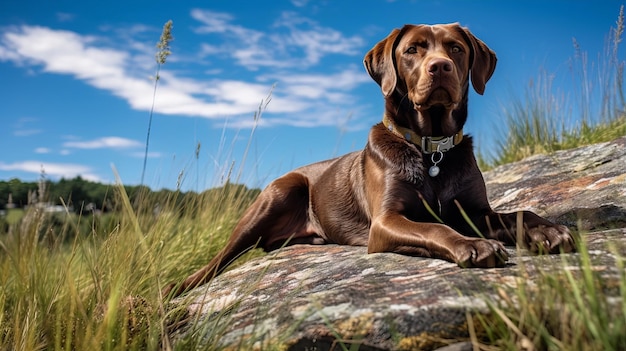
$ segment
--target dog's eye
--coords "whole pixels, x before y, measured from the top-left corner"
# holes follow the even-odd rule
[[[461,47],[460,46],[455,44],[456,45],[452,45],[451,50],[452,53],[458,53],[463,51]]]
[[[421,49],[427,49],[428,47],[428,42],[426,41],[418,41],[411,43],[409,47],[406,49],[405,53],[410,54],[416,54]]]

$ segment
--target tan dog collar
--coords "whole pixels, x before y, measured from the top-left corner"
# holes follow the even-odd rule
[[[422,137],[410,129],[399,126],[396,125],[390,117],[384,113],[383,124],[393,133],[421,148],[424,153],[429,154],[437,152],[446,152],[463,141],[463,131],[462,129],[451,137]]]

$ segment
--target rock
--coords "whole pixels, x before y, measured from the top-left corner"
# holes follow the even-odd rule
[[[519,162],[498,167],[484,174],[489,199],[493,208],[499,211],[530,210],[571,227],[578,227],[579,221],[583,229],[588,230],[604,228],[626,227],[626,136],[611,142],[596,144],[571,150],[559,151],[553,154],[533,156]]]
[[[536,256],[512,248],[508,249],[511,259],[507,267],[492,269],[461,269],[454,264],[440,260],[420,258],[388,253],[368,254],[365,247],[296,245],[278,250],[225,273],[207,284],[172,302],[173,306],[183,306],[185,318],[177,321],[170,334],[175,347],[192,342],[199,349],[205,344],[224,349],[265,349],[269,347],[286,350],[338,350],[358,345],[360,350],[431,350],[451,344],[452,350],[472,350],[468,332],[468,323],[476,325],[473,315],[490,312],[486,301],[497,301],[499,287],[516,287],[519,277],[530,275],[538,271],[563,270],[563,259],[576,260],[580,254]],[[490,198],[495,208],[502,211],[529,209],[575,226],[579,222],[587,229],[597,229],[584,235],[593,263],[606,279],[614,279],[615,255],[608,253],[607,243],[621,243],[617,249],[626,256],[626,137],[616,141],[553,154],[548,156],[535,156],[515,164],[499,167],[485,174]],[[596,228],[618,228],[600,231]]]
[[[251,261],[218,277],[210,283],[193,291],[179,301],[185,300],[191,322],[177,330],[174,336],[175,343],[185,337],[216,333],[221,338],[217,341],[204,339],[227,349],[265,349],[269,346],[283,345],[285,350],[339,350],[338,343],[361,345],[359,350],[427,350],[442,346],[446,340],[468,339],[468,312],[488,313],[486,299],[496,300],[498,287],[515,287],[522,271],[527,272],[555,270],[563,266],[562,258],[557,255],[542,256],[518,255],[515,249],[510,248],[511,262],[506,268],[486,269],[460,269],[454,264],[439,260],[419,258],[395,254],[367,254],[366,248],[333,245],[319,246],[296,245],[272,252],[268,256]],[[606,243],[622,241],[621,254],[626,255],[626,230],[621,229],[593,233],[586,236],[593,261],[597,267],[615,267],[615,256],[607,253]],[[607,276],[616,273],[605,268]],[[579,254],[570,254],[574,260]]]

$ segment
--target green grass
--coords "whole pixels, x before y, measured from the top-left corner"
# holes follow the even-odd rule
[[[248,192],[233,191],[233,186],[207,192],[198,197],[197,202],[184,204],[188,208],[180,209],[174,198],[160,199],[161,211],[158,215],[133,208],[122,187],[117,187],[118,195],[124,205],[118,216],[118,222],[114,229],[105,233],[71,233],[80,227],[70,225],[64,227],[65,233],[56,232],[76,239],[70,243],[42,240],[42,234],[54,228],[45,228],[48,214],[34,208],[29,209],[18,223],[10,224],[7,233],[0,234],[0,349],[29,350],[95,349],[118,350],[158,349],[163,340],[166,322],[171,319],[165,306],[161,303],[160,290],[166,283],[179,280],[194,269],[203,265],[224,245],[233,225],[251,200]]]
[[[480,152],[478,158],[481,169],[487,170],[499,165],[511,163],[536,154],[545,154],[591,144],[609,141],[626,135],[626,104],[623,81],[625,63],[618,55],[624,29],[624,15],[622,6],[617,20],[616,27],[611,29],[606,39],[605,50],[594,61],[590,61],[587,53],[582,50],[574,39],[575,56],[570,60],[571,86],[576,87],[566,94],[553,86],[555,75],[544,73],[536,80],[530,82],[522,96],[514,96],[503,106],[504,128],[499,134],[503,137],[497,141],[495,152]]]
[[[43,240],[41,234],[49,229],[41,226],[47,223],[45,215],[33,208],[25,212],[19,223],[11,224],[8,232],[0,235],[0,349],[33,350],[101,349],[106,350],[155,350],[170,343],[166,336],[168,325],[182,317],[180,312],[163,305],[159,293],[164,284],[178,280],[207,262],[224,244],[241,212],[252,200],[247,193],[226,188],[205,193],[181,212],[175,198],[161,199],[162,209],[159,215],[133,208],[121,186],[116,189],[124,205],[118,217],[118,223],[111,231],[87,235],[67,233],[62,234],[76,238],[70,243]],[[517,289],[502,290],[500,300],[491,302],[492,314],[479,329],[483,331],[480,341],[482,349],[518,350],[526,344],[537,350],[618,350],[626,341],[623,331],[626,327],[626,274],[623,248],[613,247],[612,252],[616,258],[618,275],[611,281],[601,278],[590,260],[585,245],[581,244],[578,255],[563,256],[563,266],[571,267],[559,274],[541,270],[532,277],[521,275]],[[229,316],[225,316],[213,324],[199,325],[200,333],[187,337],[178,344],[179,349],[216,348],[225,326],[230,325]],[[610,304],[608,295],[619,297],[621,304]],[[77,225],[65,226],[66,231],[79,230]],[[241,340],[242,349],[251,342]]]
[[[524,274],[518,278],[516,288],[503,287],[499,290],[500,300],[489,302],[491,315],[478,317],[488,343],[500,350],[623,350],[626,345],[626,303],[626,281],[625,258],[626,246],[622,243],[615,243],[607,248],[615,259],[615,267],[607,267],[597,262],[592,262],[588,249],[582,239],[577,249],[578,255],[562,255],[562,267],[556,270],[549,271],[547,267],[541,267],[531,276]],[[526,267],[522,261],[520,268],[523,273]],[[600,274],[603,270],[606,276],[602,278]]]
[[[603,278],[591,260],[584,240],[580,240],[577,255],[563,255],[562,267],[555,272],[541,269],[531,275],[523,274],[518,278],[517,288],[500,290],[500,300],[489,302],[491,315],[480,317],[484,339],[475,346],[483,350],[622,350],[626,348],[626,278],[624,248],[615,245],[611,248],[617,267],[599,267],[600,270],[613,268],[618,274],[612,279]],[[545,154],[595,143],[610,141],[626,135],[626,109],[623,80],[625,62],[616,56],[624,29],[624,14],[622,5],[618,18],[616,28],[612,28],[607,39],[606,51],[591,63],[575,42],[576,55],[572,61],[573,86],[579,88],[569,97],[551,87],[554,76],[542,74],[537,82],[531,82],[522,97],[513,97],[504,110],[506,125],[503,139],[498,141],[498,151],[491,155],[480,154],[478,158],[483,170],[538,154]]]

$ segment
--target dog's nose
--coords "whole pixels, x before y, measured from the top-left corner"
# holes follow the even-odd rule
[[[428,71],[430,75],[437,75],[446,74],[452,72],[453,68],[452,62],[449,60],[442,58],[436,58],[431,61],[428,66]]]

